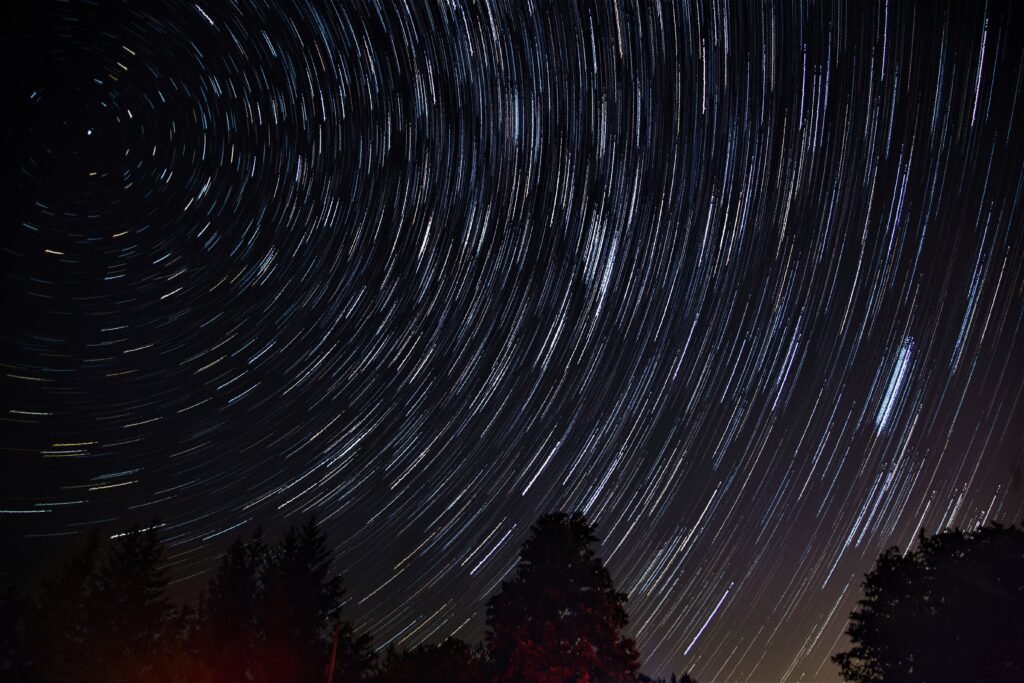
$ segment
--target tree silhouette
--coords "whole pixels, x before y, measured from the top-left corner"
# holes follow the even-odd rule
[[[341,577],[331,570],[333,557],[324,534],[312,518],[300,527],[290,527],[278,544],[268,550],[259,533],[231,545],[200,599],[198,611],[175,608],[166,597],[165,552],[153,526],[117,535],[102,553],[96,534],[49,579],[43,582],[37,598],[26,604],[9,593],[0,604],[4,621],[0,636],[0,680],[15,680],[14,673],[25,669],[24,680],[45,683],[173,683],[184,680],[200,683],[234,681],[250,683],[309,683],[323,680],[332,637],[337,632],[339,662],[334,683],[345,683],[367,677],[375,661],[369,636],[355,637],[351,626],[339,620],[343,592]]]
[[[580,682],[637,683],[650,680],[640,675],[636,646],[620,632],[626,625],[625,594],[616,591],[607,570],[592,548],[595,528],[580,515],[551,514],[539,519],[523,546],[517,572],[487,604],[487,646],[474,648],[455,638],[398,652],[391,648],[378,667],[370,636],[356,636],[351,625],[340,619],[344,589],[324,533],[313,519],[289,528],[277,543],[268,547],[260,532],[232,543],[194,609],[176,607],[168,601],[165,550],[153,526],[117,535],[102,547],[96,534],[48,580],[34,599],[23,599],[10,590],[0,597],[0,680],[27,683],[178,683],[311,683],[324,680],[333,643],[336,647],[332,683],[364,681],[375,683],[555,683]]]
[[[682,675],[682,677],[679,677],[673,672],[668,680],[664,679],[650,679],[642,675],[640,680],[649,681],[652,683],[697,683],[697,681],[687,672]]]
[[[620,635],[629,620],[624,607],[627,596],[615,590],[609,573],[590,546],[596,542],[595,526],[588,524],[581,514],[553,513],[540,518],[532,528],[530,538],[523,544],[515,578],[502,584],[500,592],[489,601],[487,608],[487,646],[497,682],[529,681],[539,683],[564,683],[570,681],[598,681],[612,683],[638,680],[639,658],[633,641]]]
[[[164,564],[164,550],[153,526],[144,530],[136,527],[117,536],[101,555],[98,537],[94,532],[84,547],[65,562],[54,577],[43,582],[38,598],[30,608],[27,621],[28,659],[39,680],[56,682],[73,681],[77,683],[157,680],[176,640],[181,625],[180,614],[165,597],[167,579]]]
[[[903,555],[896,547],[886,550],[863,582],[864,595],[851,615],[847,632],[853,647],[832,657],[846,680],[867,683],[929,681],[999,681],[1024,680],[1024,554],[1024,529],[993,524],[972,532],[949,530],[929,537],[921,530],[918,548]]]
[[[340,683],[365,680],[370,676],[376,665],[376,654],[372,646],[372,636],[366,633],[357,635],[350,623],[335,619],[335,626],[337,633],[336,665],[332,683]]]
[[[27,619],[28,601],[12,587],[8,587],[0,597],[0,681],[8,681],[12,683],[20,683],[29,680],[29,665],[27,647]]]
[[[200,598],[198,624],[194,633],[199,655],[221,680],[246,680],[255,675],[260,636],[257,615],[258,602],[262,591],[262,574],[267,558],[267,547],[262,540],[262,531],[258,529],[250,538],[235,540],[225,553],[219,566]]]
[[[425,681],[451,683],[481,683],[484,679],[481,658],[466,642],[453,638],[448,638],[439,644],[425,644],[400,652],[391,647],[385,655],[378,674],[373,677],[373,683],[421,683]]]
[[[73,681],[90,663],[91,625],[94,620],[92,595],[95,587],[95,574],[99,555],[98,535],[94,532],[88,539],[85,546],[74,554],[62,565],[54,576],[43,581],[39,594],[30,614],[27,638],[31,665],[43,681]]]
[[[168,654],[177,632],[177,611],[166,598],[165,592],[168,581],[164,564],[164,547],[157,536],[154,525],[143,531],[136,525],[132,530],[120,536],[110,545],[104,561],[99,565],[90,599],[94,617],[89,627],[92,632],[89,640],[92,651],[92,672],[100,680],[107,682],[137,679],[159,665],[161,658]]]
[[[368,636],[356,637],[350,626],[340,620],[341,603],[344,591],[341,577],[331,571],[333,554],[328,547],[326,535],[312,517],[300,527],[291,527],[269,554],[262,577],[262,591],[256,613],[262,632],[260,647],[265,680],[275,683],[286,683],[290,681],[312,681],[322,679],[334,633],[338,634],[338,664],[334,680],[339,682],[364,678],[373,666],[374,657]]]

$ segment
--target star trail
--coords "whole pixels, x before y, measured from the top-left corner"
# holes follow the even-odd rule
[[[344,614],[379,647],[482,635],[484,603],[511,571],[534,519],[551,510],[579,510],[599,525],[603,556],[622,591],[648,675],[689,670],[701,681],[838,680],[832,663],[863,577],[882,549],[912,543],[917,530],[1024,520],[1024,101],[1024,8],[1015,3],[669,2],[514,0],[215,0],[140,2],[36,2],[30,16],[5,19],[3,278],[3,563],[26,575],[95,526],[114,532],[159,518],[177,590],[189,595],[216,565],[225,542],[262,524],[270,535],[314,512],[329,531],[348,590]]]

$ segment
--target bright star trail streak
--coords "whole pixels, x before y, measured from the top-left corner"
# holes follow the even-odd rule
[[[96,525],[112,534],[159,519],[180,598],[195,592],[229,540],[262,524],[270,536],[314,512],[329,530],[349,591],[344,614],[381,644],[482,636],[484,603],[512,568],[533,520],[550,510],[583,510],[596,523],[649,675],[690,670],[699,680],[836,680],[832,663],[863,574],[884,547],[912,542],[917,530],[1024,520],[1024,101],[1024,4],[993,3],[389,1],[41,2],[1,23],[5,73],[2,372],[4,565],[7,578],[35,575]]]

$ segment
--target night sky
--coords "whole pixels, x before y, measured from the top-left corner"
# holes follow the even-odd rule
[[[565,0],[222,0],[131,2],[23,2],[34,14],[3,19],[2,386],[2,551],[7,578],[34,577],[95,526],[111,534],[158,517],[179,595],[191,598],[229,540],[262,524],[271,537],[314,512],[328,530],[349,591],[344,614],[380,646],[482,636],[484,603],[511,570],[532,522],[545,511],[577,509],[599,525],[602,553],[627,604],[647,674],[688,670],[703,680],[835,680],[830,654],[846,646],[842,633],[864,576],[882,548],[910,543],[918,530],[1024,520],[1024,6],[1018,3],[576,2]]]

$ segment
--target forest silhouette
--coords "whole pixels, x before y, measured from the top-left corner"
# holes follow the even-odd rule
[[[954,529],[930,536],[921,530],[917,547],[904,553],[896,546],[883,552],[863,583],[863,597],[851,615],[847,633],[853,647],[832,657],[845,680],[860,683],[888,683],[943,682],[1004,683],[1024,681],[1024,527],[1006,527],[993,523],[970,532]]]
[[[651,680],[640,673],[640,658],[633,641],[622,633],[628,622],[625,594],[615,590],[611,576],[594,549],[596,528],[578,514],[553,513],[538,519],[523,547],[515,573],[488,602],[486,642],[475,646],[453,638],[398,651],[393,645],[377,653],[370,634],[357,634],[340,612],[345,590],[325,534],[313,518],[290,528],[275,544],[268,544],[260,531],[232,542],[194,606],[174,606],[167,596],[166,552],[154,525],[118,534],[103,546],[96,534],[28,599],[9,589],[3,598],[0,640],[0,680],[30,683],[172,683],[313,683],[317,681],[384,683],[563,683],[569,681],[621,683]]]
[[[95,534],[29,597],[8,589],[0,602],[0,680],[27,683],[171,683],[313,683],[317,681],[383,683],[655,683],[642,673],[637,644],[627,636],[626,594],[616,590],[608,570],[596,552],[596,527],[579,514],[552,513],[539,518],[522,546],[515,572],[487,602],[485,640],[476,646],[453,638],[399,650],[392,645],[378,652],[370,634],[357,633],[340,611],[345,593],[326,535],[313,518],[288,529],[276,543],[267,543],[260,530],[232,542],[194,605],[176,606],[167,597],[166,551],[155,525],[118,534],[105,544]],[[991,525],[971,532],[949,530],[929,537],[922,531],[914,551],[886,550],[864,581],[864,597],[851,614],[847,632],[851,648],[832,657],[845,680],[869,683],[897,681],[1024,681],[1024,528]],[[696,683],[687,673],[671,683]]]

